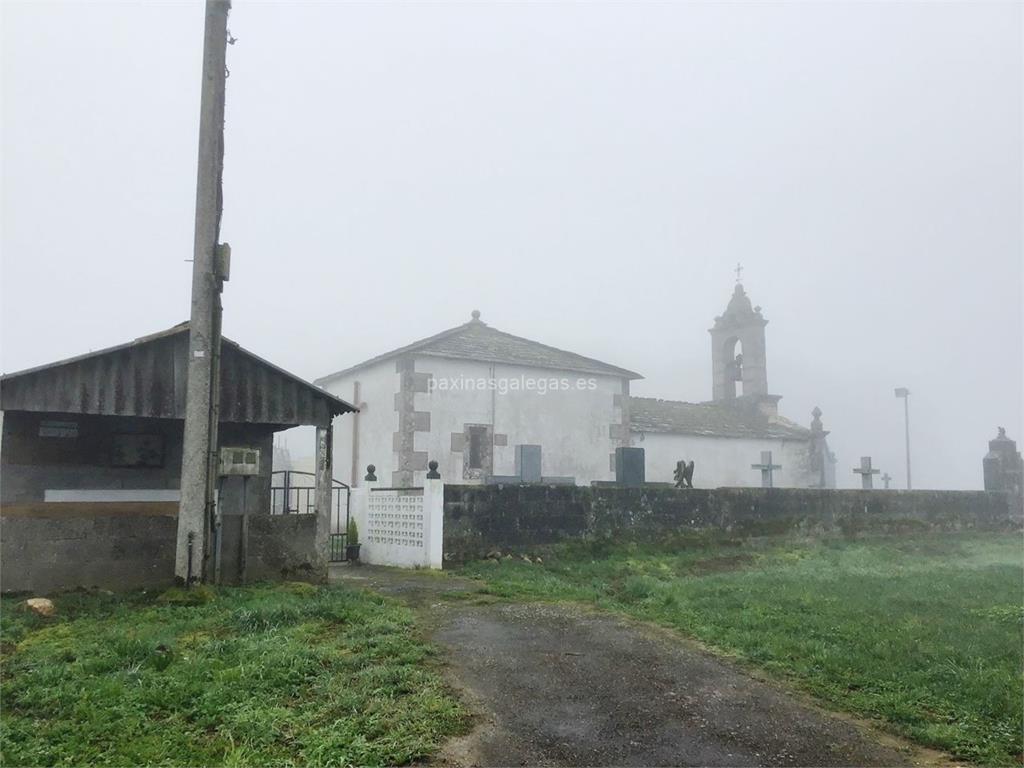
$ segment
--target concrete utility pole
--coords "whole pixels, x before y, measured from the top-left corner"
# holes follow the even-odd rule
[[[226,249],[218,248],[222,203],[223,134],[226,69],[227,22],[230,0],[206,0],[198,164],[193,271],[180,505],[178,520],[175,574],[180,581],[203,579],[213,517],[219,399],[220,312],[220,294],[225,273]]]
[[[895,388],[895,397],[903,399],[905,411],[905,441],[906,457],[907,489],[912,490],[911,473],[910,432],[909,427],[909,391],[906,387]]]

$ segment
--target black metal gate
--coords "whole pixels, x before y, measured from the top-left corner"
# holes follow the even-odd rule
[[[315,514],[315,473],[290,470],[280,470],[271,473],[271,514]],[[332,478],[332,502],[329,562],[341,562],[346,560],[347,533],[350,517],[350,486]]]

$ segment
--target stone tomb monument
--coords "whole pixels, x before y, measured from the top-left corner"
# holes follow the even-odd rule
[[[997,437],[989,441],[989,450],[983,460],[984,490],[989,491],[997,491],[1009,493],[1020,497],[1024,491],[1024,462],[1015,441],[1007,438],[1005,428],[999,427]]]
[[[542,450],[540,445],[521,444],[515,446],[515,473],[521,483],[540,483],[542,478],[541,458]]]
[[[872,459],[869,455],[860,458],[860,468],[853,468],[853,472],[861,475],[862,487],[863,490],[873,490],[873,475],[879,474],[880,470],[872,467]]]
[[[575,478],[563,476],[542,476],[542,449],[541,445],[525,444],[515,445],[515,475],[489,475],[486,479],[486,483],[497,484],[535,484],[558,485],[575,485]]]
[[[758,464],[752,464],[750,469],[755,469],[761,471],[761,487],[766,488],[770,488],[774,487],[774,470],[783,468],[781,465],[773,463],[773,458],[772,451],[761,451],[761,462]]]
[[[615,468],[616,484],[630,486],[636,486],[643,485],[645,481],[645,453],[643,448],[635,447],[616,447],[615,452]]]

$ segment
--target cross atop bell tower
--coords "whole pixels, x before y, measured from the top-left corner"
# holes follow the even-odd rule
[[[768,395],[766,367],[765,328],[768,321],[763,317],[760,307],[753,307],[741,281],[743,267],[737,263],[736,271],[737,277],[733,294],[724,313],[715,318],[714,326],[709,330],[712,342],[713,400],[731,400],[739,396]]]

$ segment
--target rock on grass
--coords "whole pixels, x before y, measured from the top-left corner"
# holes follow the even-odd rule
[[[24,604],[25,608],[40,616],[47,617],[53,616],[56,612],[56,608],[53,602],[48,599],[39,597],[27,599]]]

